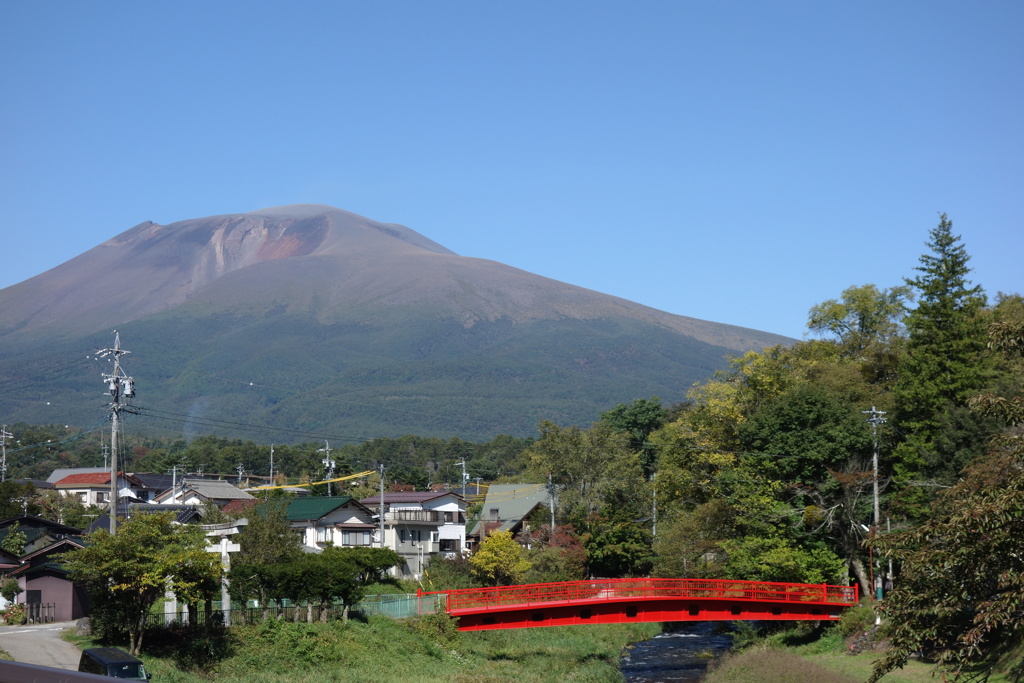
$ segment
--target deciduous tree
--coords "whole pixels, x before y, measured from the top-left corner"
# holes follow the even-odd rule
[[[127,630],[132,654],[138,654],[141,647],[145,623],[151,607],[169,588],[188,604],[211,598],[218,588],[221,569],[219,556],[206,551],[206,538],[198,526],[174,524],[174,513],[136,514],[121,524],[115,536],[102,529],[89,535],[85,547],[62,555],[61,561],[69,572],[72,580],[85,586],[89,592],[95,623],[102,633],[109,636]]]
[[[474,571],[486,584],[495,586],[516,584],[520,582],[526,571],[530,569],[531,563],[524,558],[524,550],[515,540],[509,531],[497,531],[487,537],[470,559]]]
[[[1024,555],[1019,551],[1024,529],[1024,416],[1017,409],[1021,394],[999,402],[994,395],[986,395],[972,402],[978,409],[1002,417],[1010,426],[992,444],[988,455],[972,464],[958,484],[938,495],[932,517],[918,527],[871,540],[876,548],[902,563],[902,570],[894,589],[881,605],[891,626],[892,649],[877,663],[872,682],[891,670],[902,666],[911,654],[923,650],[959,680],[986,680],[1002,654],[1020,645],[1024,619]],[[1024,354],[1024,325],[1016,323],[990,330],[991,345],[1004,353]],[[1014,675],[1024,674],[1018,663]]]

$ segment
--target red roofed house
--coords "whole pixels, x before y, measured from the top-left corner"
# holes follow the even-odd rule
[[[110,483],[111,472],[73,473],[53,483],[53,488],[60,491],[62,495],[77,497],[84,505],[99,506],[105,506],[109,504]],[[142,491],[146,488],[145,484],[133,476],[120,471],[117,483],[119,499],[128,496],[142,499]]]

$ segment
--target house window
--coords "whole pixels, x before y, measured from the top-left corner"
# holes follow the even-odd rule
[[[438,542],[440,543],[439,550],[442,552],[457,552],[460,550],[459,545],[459,539],[442,539]]]
[[[435,543],[438,542],[439,532],[435,531],[432,531],[430,535],[430,539],[431,543]]]
[[[400,529],[399,532],[399,539],[401,543],[405,543],[407,539],[407,533],[406,529]]]
[[[444,511],[444,519],[445,523],[452,523],[454,520],[454,513],[450,511],[446,511],[445,513]]]
[[[331,539],[331,529],[328,527],[318,527],[316,530],[316,542],[321,543],[328,543]]]
[[[371,545],[371,535],[369,531],[343,531],[343,545],[348,546],[367,546]]]

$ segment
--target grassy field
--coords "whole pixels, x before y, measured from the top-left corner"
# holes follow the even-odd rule
[[[175,632],[153,633],[144,645],[142,658],[154,679],[164,683],[192,683],[211,680],[225,683],[332,682],[419,682],[494,683],[520,681],[560,681],[601,682],[622,681],[617,666],[625,645],[655,636],[660,630],[660,625],[562,627],[466,633],[453,632],[448,625],[427,620],[396,621],[385,617],[372,617],[363,622],[316,624],[297,624],[272,621],[256,626],[231,628],[223,637],[188,641]],[[88,647],[91,642],[76,640],[81,647]]]
[[[862,683],[870,678],[875,662],[883,653],[876,651],[868,651],[852,654],[846,650],[841,641],[833,637],[827,637],[818,642],[796,647],[783,647],[768,643],[756,645],[740,652],[728,655],[719,662],[707,676],[705,683],[820,683],[824,681],[831,683]],[[911,660],[902,668],[886,674],[881,680],[885,683],[925,683],[944,679],[934,666],[920,661]],[[989,679],[989,683],[1008,683],[1012,680],[996,670]]]

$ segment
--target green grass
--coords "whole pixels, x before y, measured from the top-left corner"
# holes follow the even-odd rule
[[[655,636],[661,627],[656,624],[562,627],[464,633],[456,633],[428,620],[397,621],[383,617],[371,617],[366,621],[334,622],[326,624],[297,624],[271,621],[257,626],[231,628],[224,639],[179,641],[176,634],[148,635],[141,655],[154,679],[166,683],[191,683],[210,680],[226,683],[253,683],[299,681],[303,683],[336,682],[420,682],[493,683],[519,681],[621,681],[617,663],[625,645]],[[71,638],[85,648],[92,641]]]
[[[849,651],[843,628],[835,627],[816,632],[805,625],[799,625],[756,638],[740,629],[740,635],[753,644],[739,651],[727,655],[714,665],[706,678],[704,683],[816,683],[823,680],[832,683],[848,683],[866,681],[872,674],[875,662],[884,654],[881,650],[868,650],[854,654]],[[881,680],[885,683],[921,683],[943,680],[941,674],[934,665],[911,659],[904,667],[886,674]],[[989,679],[989,683],[1010,683],[1011,679],[1001,670],[1020,660],[1021,652],[1010,654],[1004,666],[998,667]]]

